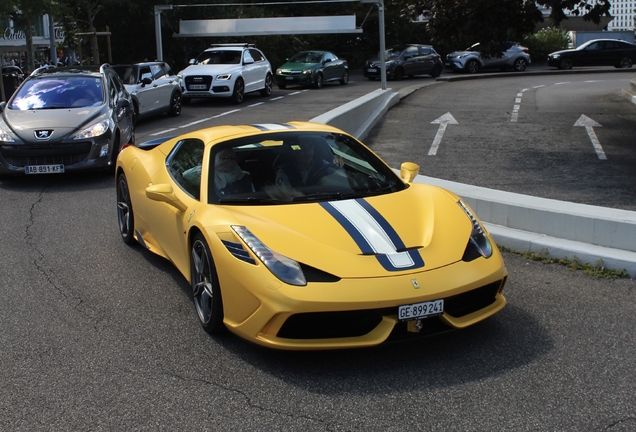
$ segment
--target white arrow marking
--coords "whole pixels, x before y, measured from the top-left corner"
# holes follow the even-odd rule
[[[449,112],[447,113],[435,120],[430,123],[433,124],[438,124],[440,125],[431,147],[429,151],[428,155],[436,155],[438,148],[440,144],[445,131],[448,124],[459,124]]]
[[[579,118],[574,125],[575,126],[585,127],[599,159],[606,160],[607,158],[599,141],[592,127],[601,127],[603,126],[592,119],[582,114]]]

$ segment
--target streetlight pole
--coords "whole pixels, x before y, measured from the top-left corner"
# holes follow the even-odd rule
[[[385,34],[384,11],[384,5],[383,0],[359,0],[363,3],[368,3],[377,4],[379,16],[379,38],[380,48],[379,57],[381,72],[381,86],[382,90],[386,90],[386,70],[385,57],[386,53],[385,42]]]
[[[156,44],[157,56],[156,60],[163,61],[163,53],[161,31],[161,12],[164,10],[170,10],[174,7],[171,5],[155,5],[154,8],[155,22]]]

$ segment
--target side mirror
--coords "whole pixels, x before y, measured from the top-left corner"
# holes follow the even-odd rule
[[[188,64],[190,65],[194,65],[196,61],[193,57],[192,59],[189,60]]]
[[[401,164],[400,173],[400,177],[407,183],[412,183],[416,176],[418,175],[420,167],[416,164],[412,162],[405,162]]]
[[[146,196],[150,199],[154,201],[164,202],[176,208],[181,211],[185,211],[187,208],[187,206],[181,202],[174,192],[172,186],[168,184],[159,184],[150,186],[145,190]]]
[[[148,85],[152,83],[152,79],[147,77],[141,80],[142,86]]]

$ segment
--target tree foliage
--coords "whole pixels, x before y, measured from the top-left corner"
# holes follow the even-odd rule
[[[590,21],[596,24],[600,24],[600,17],[609,15],[611,5],[609,0],[536,0],[537,4],[550,8],[551,12],[550,17],[556,26],[560,25],[562,21],[567,19],[566,13],[576,16],[582,16],[585,21]]]

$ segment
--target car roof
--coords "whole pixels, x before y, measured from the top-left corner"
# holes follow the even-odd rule
[[[239,51],[248,48],[255,48],[257,47],[253,44],[243,43],[239,43],[235,44],[213,44],[208,48],[204,51],[223,50],[232,50]]]
[[[110,65],[100,65],[76,66],[60,67],[45,69],[40,68],[40,69],[33,72],[30,77],[35,78],[35,77],[40,78],[56,76],[79,76],[81,75],[86,76],[103,77],[105,69],[110,69]]]

